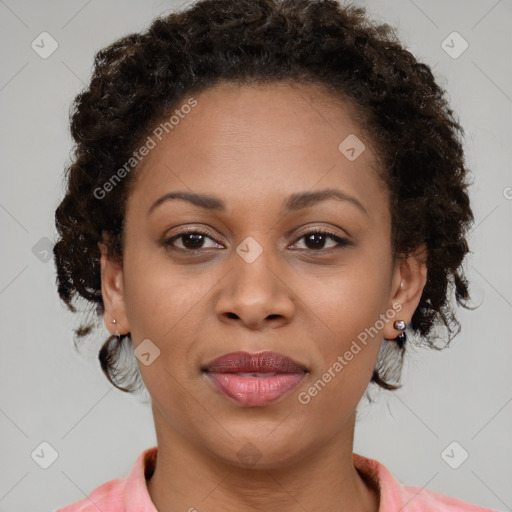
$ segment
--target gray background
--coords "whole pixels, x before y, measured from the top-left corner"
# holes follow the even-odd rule
[[[53,260],[45,261],[56,235],[52,218],[63,193],[62,174],[69,157],[68,110],[73,98],[89,79],[94,52],[121,36],[145,28],[152,18],[183,4],[171,1],[65,0],[43,2],[0,0],[1,64],[0,68],[1,144],[0,222],[2,237],[0,256],[0,323],[1,329],[0,388],[0,434],[2,466],[0,470],[0,511],[50,511],[82,498],[100,484],[126,474],[142,450],[156,443],[150,409],[142,398],[127,395],[111,387],[100,370],[96,355],[105,327],[77,353],[73,350],[72,330],[81,318],[68,312],[57,298]],[[512,447],[510,441],[512,422],[512,340],[509,323],[512,313],[512,176],[511,169],[512,79],[512,1],[373,0],[355,2],[368,7],[373,18],[394,24],[400,37],[418,58],[433,67],[466,131],[466,159],[475,179],[471,191],[476,221],[470,240],[472,253],[466,266],[478,310],[458,310],[463,329],[448,349],[439,352],[416,349],[410,355],[403,375],[404,388],[396,393],[380,392],[371,407],[364,399],[360,404],[354,451],[383,462],[402,483],[428,488],[497,510],[512,510]],[[51,56],[44,60],[30,46],[43,30],[50,33],[60,46]],[[440,455],[454,440],[469,453],[469,458],[455,470]],[[30,456],[44,440],[58,452],[58,459],[44,470]],[[466,51],[454,59],[441,45],[454,30],[470,44]],[[453,52],[461,49],[461,39],[448,40]],[[461,456],[458,446],[452,460]]]

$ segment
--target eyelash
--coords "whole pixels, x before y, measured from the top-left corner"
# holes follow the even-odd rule
[[[295,243],[310,235],[315,234],[324,235],[333,240],[338,244],[337,247],[333,247],[326,249],[321,249],[317,250],[313,249],[299,249],[300,251],[304,251],[327,254],[353,244],[346,239],[341,237],[336,234],[326,229],[318,228],[305,233],[296,239]],[[188,228],[190,229],[185,229],[169,238],[163,240],[162,244],[167,248],[178,251],[191,253],[193,254],[197,252],[203,251],[206,249],[185,249],[174,247],[172,242],[188,234],[195,234],[207,237],[215,241],[213,237],[207,232],[201,231],[196,228]]]

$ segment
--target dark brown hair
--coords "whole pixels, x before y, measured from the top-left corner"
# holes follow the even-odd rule
[[[186,96],[224,82],[255,84],[279,81],[320,85],[333,94],[350,101],[361,115],[362,125],[370,135],[381,166],[382,178],[389,188],[393,254],[407,254],[424,242],[427,247],[427,282],[408,330],[428,346],[438,349],[434,326],[443,324],[448,330],[448,342],[461,330],[450,303],[454,292],[456,303],[468,308],[469,291],[461,266],[468,250],[466,233],[474,219],[469,202],[462,142],[463,132],[445,98],[445,92],[436,82],[429,67],[418,61],[400,42],[390,26],[370,22],[363,8],[326,0],[202,0],[179,12],[155,19],[146,31],[125,36],[97,53],[90,85],[75,98],[71,120],[71,131],[75,144],[71,165],[67,169],[67,191],[54,216],[60,238],[54,248],[58,293],[70,310],[77,311],[71,301],[76,297],[87,300],[100,318],[104,313],[101,290],[99,241],[106,240],[110,256],[122,262],[124,212],[135,170],[113,188],[103,200],[93,192],[111,179],[150,132]],[[103,371],[113,385],[124,391],[132,391],[142,383],[136,366],[124,374],[118,362],[125,339],[131,347],[130,334],[106,339],[99,356]],[[400,374],[405,347],[394,345],[381,353],[371,381],[386,389],[398,388],[386,379]],[[79,339],[90,333],[94,324],[90,323],[75,330]]]

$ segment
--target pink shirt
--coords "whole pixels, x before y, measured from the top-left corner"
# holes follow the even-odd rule
[[[145,450],[139,455],[130,472],[127,476],[108,481],[92,491],[88,497],[55,511],[56,512],[113,512],[157,512],[146,487],[146,478],[152,475],[157,453],[157,445]],[[497,512],[492,509],[481,507],[420,487],[403,485],[378,461],[353,453],[354,466],[360,471],[371,478],[380,487],[380,503],[379,512],[397,512],[407,505],[403,512]]]

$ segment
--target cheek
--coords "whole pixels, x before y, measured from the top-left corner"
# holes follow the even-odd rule
[[[355,255],[353,262],[338,270],[332,279],[326,280],[321,289],[317,287],[309,297],[309,306],[315,314],[310,316],[322,332],[316,335],[317,350],[320,356],[314,379],[320,378],[318,385],[323,397],[319,402],[332,400],[336,403],[349,407],[351,401],[360,397],[372,376],[381,346],[384,323],[381,316],[385,314],[389,299],[388,281],[390,277],[386,271],[389,265],[385,255],[376,248],[372,251],[360,251]]]
[[[205,299],[215,282],[208,270],[182,266],[173,265],[165,255],[164,249],[154,248],[146,250],[126,251],[125,264],[125,299],[126,309],[134,342],[139,339],[153,336],[157,340],[163,342],[176,331],[181,329],[197,316],[194,311]]]
[[[347,269],[347,276],[342,276],[329,288],[330,300],[323,293],[323,303],[315,302],[312,296],[310,304],[314,304],[323,325],[322,334],[317,333],[315,342],[319,357],[309,380],[299,391],[298,402],[308,409],[308,416],[318,423],[331,424],[332,432],[341,426],[347,420],[347,412],[355,409],[370,381],[375,367],[382,342],[382,333],[383,323],[379,316],[385,312],[388,298],[386,294],[385,279],[371,277],[367,274],[352,272]]]
[[[328,335],[339,339],[344,342],[355,337],[366,328],[374,325],[386,308],[389,301],[389,284],[390,276],[387,272],[388,262],[384,254],[379,254],[378,248],[374,251],[354,251],[343,266],[339,267],[328,275],[303,280],[301,287],[301,296],[306,297],[309,306],[314,313],[316,318],[323,324]],[[379,331],[383,327],[379,324]]]
[[[181,387],[177,382],[184,382],[198,371],[193,365],[200,340],[204,341],[211,332],[205,332],[204,320],[209,297],[223,275],[211,269],[173,265],[162,254],[155,256],[156,250],[151,252],[126,253],[125,266],[125,302],[134,351],[144,340],[149,339],[159,350],[154,349],[158,356],[149,367],[137,361],[141,375],[151,395],[155,397],[166,396],[176,405],[187,397],[181,394]]]

